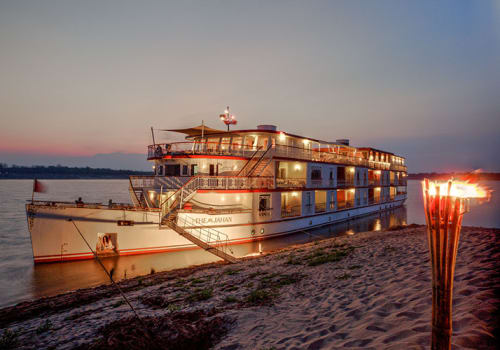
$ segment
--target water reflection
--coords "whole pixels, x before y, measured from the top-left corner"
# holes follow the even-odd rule
[[[357,219],[313,229],[275,238],[237,245],[231,247],[235,256],[240,257],[254,255],[258,255],[262,252],[271,251],[291,245],[309,242],[315,240],[367,231],[378,231],[393,226],[406,224],[407,218],[407,211],[405,206],[391,210],[377,213]],[[109,281],[97,262],[93,260],[35,265],[32,275],[31,286],[31,296],[38,297],[57,294],[66,291],[98,285]],[[198,249],[189,251],[106,258],[102,260],[108,270],[113,270],[113,276],[116,280],[149,274],[153,270],[157,272],[217,261],[218,259],[211,254]]]

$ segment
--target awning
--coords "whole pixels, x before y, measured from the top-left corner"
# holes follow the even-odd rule
[[[168,131],[186,134],[188,137],[199,136],[203,133],[205,135],[215,134],[226,133],[226,131],[216,129],[201,125],[195,127],[183,129],[162,129],[162,131]]]

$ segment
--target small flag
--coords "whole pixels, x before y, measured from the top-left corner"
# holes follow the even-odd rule
[[[33,192],[43,193],[46,192],[46,185],[42,183],[36,179],[34,179],[33,188]]]

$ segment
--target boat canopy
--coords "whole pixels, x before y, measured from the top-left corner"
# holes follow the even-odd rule
[[[203,125],[199,125],[199,126],[189,128],[181,129],[162,129],[162,131],[167,131],[180,133],[185,134],[188,136],[186,137],[202,136],[202,132],[204,135],[217,134],[224,133],[227,131],[212,128]]]

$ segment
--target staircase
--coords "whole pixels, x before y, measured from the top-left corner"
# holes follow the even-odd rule
[[[240,170],[236,176],[247,176],[247,175],[254,165],[255,165],[259,158],[259,154],[261,151],[262,147],[259,147],[252,155],[250,158],[244,165]]]
[[[270,144],[267,149],[263,153],[260,148],[258,149],[241,169],[237,175],[238,176],[250,177],[254,177],[261,176],[262,173],[272,160],[272,145]]]
[[[160,224],[160,229],[165,226],[172,229],[182,236],[198,246],[215,255],[231,263],[234,263],[238,260],[233,256],[226,251],[231,251],[228,245],[228,236],[221,232],[211,228],[200,225],[193,219],[187,216],[181,217],[177,215],[178,210],[193,197],[202,182],[201,177],[194,176],[166,200],[160,204],[161,209],[160,213],[161,217]]]
[[[271,162],[273,157],[272,150],[271,152],[272,146],[273,145],[269,145],[269,146],[266,150],[257,161],[253,167],[250,170],[247,176],[252,177],[256,177],[261,176],[263,172]]]
[[[177,217],[174,215],[166,222],[166,226],[172,229],[182,236],[198,246],[230,263],[236,263],[237,259],[232,255],[232,252],[228,244],[228,236],[221,232],[211,228],[201,226],[195,222],[195,220],[186,216],[182,217]],[[228,253],[229,250],[231,254]]]
[[[130,178],[129,176],[129,189],[130,197],[132,200],[135,207],[144,207],[146,206],[141,199],[144,199],[140,197],[143,193],[142,188],[140,189],[138,189],[134,187]]]
[[[129,176],[129,190],[130,196],[135,206],[144,208],[146,207],[150,207],[150,204],[145,195],[145,191],[148,189],[158,188],[160,187],[166,190],[178,189],[182,187],[186,184],[186,180],[182,178],[176,177],[166,177],[156,176]]]

